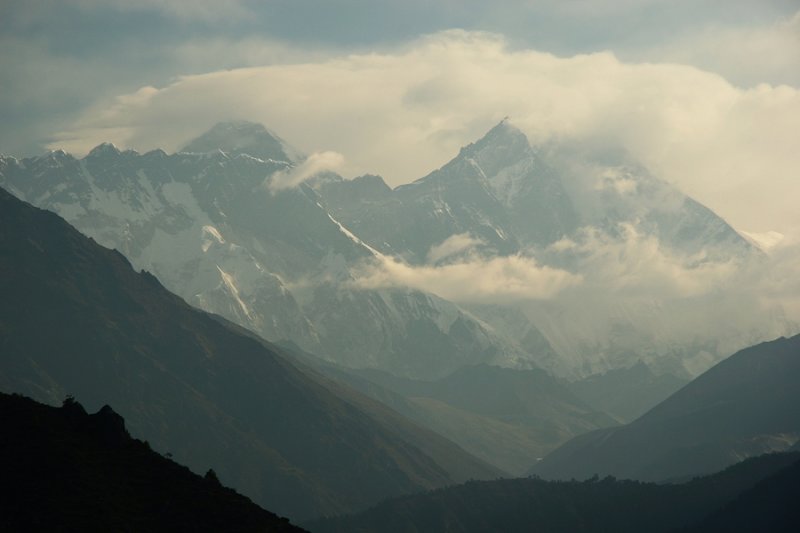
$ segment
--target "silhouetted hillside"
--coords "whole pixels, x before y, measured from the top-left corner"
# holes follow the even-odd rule
[[[125,417],[133,434],[148,440],[157,451],[172,453],[176,460],[200,472],[212,467],[222,480],[266,507],[293,518],[356,510],[387,497],[497,475],[497,471],[435,433],[414,424],[376,402],[314,374],[300,371],[277,352],[277,348],[223,319],[191,308],[181,299],[166,291],[151,274],[134,272],[122,254],[98,246],[54,214],[36,209],[0,190],[0,329],[3,355],[0,359],[0,389],[27,394],[42,402],[57,403],[71,393],[92,411],[109,402]]]
[[[424,494],[392,499],[355,516],[343,517],[307,524],[315,533],[348,532],[414,533],[431,532],[467,533],[493,531],[512,532],[575,533],[613,532],[618,533],[655,533],[673,531],[696,523],[726,504],[760,481],[777,472],[782,476],[788,465],[795,464],[786,471],[796,485],[800,454],[772,454],[748,460],[716,474],[678,485],[665,485],[610,478],[582,481],[546,481],[536,478],[473,482]],[[789,510],[782,506],[795,504],[779,498],[776,511],[788,515]],[[758,528],[746,531],[771,531]]]
[[[800,506],[797,499],[800,494],[800,460],[766,478],[742,493],[735,499],[705,519],[701,523],[686,531],[694,533],[718,533],[757,532],[784,533],[796,532],[800,526]]]
[[[795,443],[800,432],[800,335],[760,344],[738,352],[706,372],[638,419],[628,425],[595,431],[575,438],[548,455],[531,470],[534,474],[550,479],[584,479],[595,474],[654,481],[674,479],[716,471],[745,457],[758,455],[766,452],[787,450]]]
[[[0,467],[2,473],[0,505],[0,531],[183,531],[278,532],[301,531],[286,520],[260,508],[245,497],[219,484],[211,470],[204,479],[182,466],[152,451],[148,444],[131,438],[125,429],[124,420],[107,405],[91,416],[75,400],[67,400],[61,408],[45,406],[22,396],[0,393]]]

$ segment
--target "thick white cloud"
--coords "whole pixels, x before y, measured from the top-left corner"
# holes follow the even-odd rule
[[[717,74],[677,64],[626,64],[609,52],[563,57],[530,50],[511,50],[500,36],[448,30],[383,53],[355,54],[329,60],[237,69],[183,77],[163,88],[148,87],[91,108],[53,144],[81,153],[104,140],[139,149],[175,148],[216,121],[239,118],[260,121],[306,152],[332,150],[346,155],[345,174],[378,172],[393,184],[410,181],[439,166],[507,114],[536,142],[564,139],[626,148],[659,176],[668,179],[742,229],[755,232],[776,231],[787,234],[800,230],[800,218],[795,199],[800,197],[800,151],[796,147],[797,125],[800,121],[800,90],[786,86],[763,85],[741,90]]]
[[[354,285],[361,288],[374,289],[397,287],[409,287],[433,293],[452,301],[460,303],[511,303],[519,301],[548,299],[554,297],[566,288],[579,284],[582,277],[568,272],[538,264],[534,259],[520,256],[499,257],[484,259],[476,257],[466,260],[438,266],[412,266],[391,257],[379,256],[376,264],[365,265],[362,271],[358,273]]]

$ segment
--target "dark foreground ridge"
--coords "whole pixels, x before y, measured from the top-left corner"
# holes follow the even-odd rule
[[[315,533],[373,532],[378,533],[424,532],[475,533],[488,531],[566,533],[623,533],[732,532],[794,532],[800,520],[800,508],[796,504],[796,497],[800,490],[800,453],[767,454],[747,460],[718,473],[681,484],[658,484],[610,478],[595,478],[584,481],[547,481],[536,478],[473,482],[428,493],[389,500],[360,514],[306,524]]]
[[[22,396],[0,393],[0,470],[2,477],[0,504],[0,531],[170,531],[289,532],[302,530],[290,524],[288,520],[264,510],[233,490],[222,486],[212,470],[203,478],[184,467],[152,451],[147,443],[131,438],[125,428],[124,420],[107,406],[90,416],[78,402],[68,399],[61,408],[46,406]]]

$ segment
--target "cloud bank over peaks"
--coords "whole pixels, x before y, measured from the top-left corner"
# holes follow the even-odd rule
[[[670,181],[741,229],[754,232],[778,231],[784,233],[800,229],[800,214],[793,202],[800,194],[796,171],[800,166],[800,152],[795,148],[796,126],[800,121],[800,90],[789,86],[760,85],[741,90],[715,73],[673,63],[625,63],[609,51],[560,57],[532,49],[514,49],[499,35],[451,29],[377,52],[345,55],[325,60],[235,69],[181,77],[163,88],[148,87],[89,108],[72,127],[62,131],[52,145],[80,153],[106,140],[143,150],[154,148],[175,149],[193,128],[196,134],[210,122],[245,118],[263,123],[306,152],[334,151],[348,156],[341,172],[350,175],[378,172],[392,185],[409,182],[439,167],[508,114],[535,145],[552,141],[595,142],[624,149],[659,177]]]

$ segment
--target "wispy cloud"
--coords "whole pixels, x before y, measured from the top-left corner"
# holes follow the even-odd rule
[[[313,153],[305,159],[302,163],[292,168],[274,173],[265,180],[265,185],[273,194],[282,190],[296,187],[307,180],[320,173],[326,171],[333,171],[339,168],[344,164],[345,160],[341,154],[330,151]]]
[[[484,242],[468,233],[463,233],[450,236],[441,243],[437,245],[432,246],[427,255],[428,262],[433,263],[437,263],[440,261],[473,249]]]
[[[619,223],[611,233],[591,227],[583,227],[575,239],[563,239],[551,245],[548,251],[556,255],[565,254],[572,258],[573,269],[585,273],[584,288],[588,291],[604,295],[608,298],[625,298],[668,299],[693,298],[729,288],[747,263],[748,259],[710,260],[703,251],[688,256],[665,247],[655,236],[646,234],[630,223]]]
[[[394,287],[408,287],[433,293],[455,302],[507,303],[530,300],[551,299],[565,289],[581,283],[581,276],[538,264],[534,259],[521,256],[486,258],[474,257],[468,260],[436,266],[413,266],[394,258],[386,257],[377,257],[377,263],[366,265],[357,274],[354,286],[367,289],[376,289]]]

